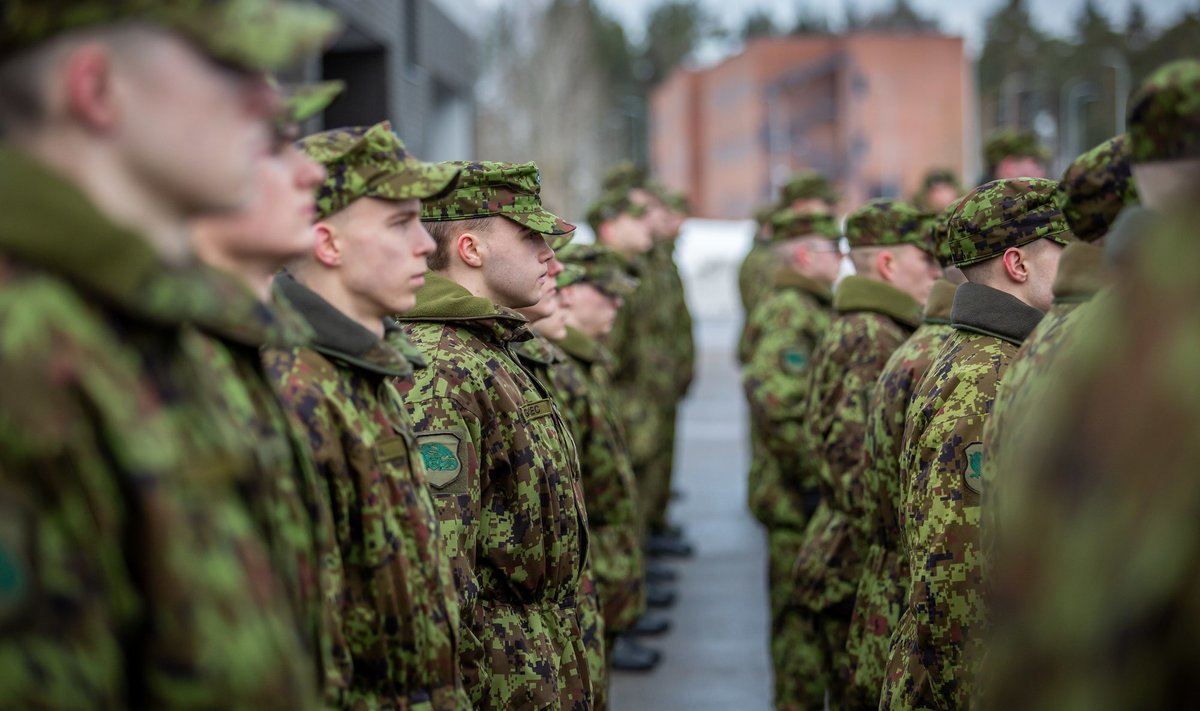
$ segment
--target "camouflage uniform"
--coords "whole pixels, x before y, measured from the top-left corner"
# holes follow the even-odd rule
[[[847,634],[861,563],[861,537],[858,532],[863,440],[870,391],[890,355],[920,324],[921,306],[909,295],[881,281],[856,276],[843,278],[834,295],[835,318],[815,348],[801,438],[803,476],[817,476],[822,499],[808,524],[795,568],[796,601],[819,618],[825,666],[834,705],[841,705],[848,688]],[[921,226],[920,212],[897,200],[872,201],[848,216],[845,230],[851,247],[911,244],[932,252]]]
[[[806,400],[808,383],[807,372],[812,352],[831,320],[832,296],[830,287],[786,267],[776,271],[773,288],[751,315],[745,333],[755,333],[756,350],[743,371],[743,384],[752,414],[752,458],[748,489],[750,509],[768,530],[768,583],[770,596],[771,648],[776,684],[776,706],[782,708],[814,708],[823,705],[825,685],[811,619],[805,610],[789,605],[791,572],[804,535],[805,526],[820,497],[815,475],[802,480],[792,475],[801,472],[796,451],[800,422],[796,415]],[[818,226],[807,216],[778,226],[779,239],[789,239],[819,232],[836,239],[836,228],[826,215]]]
[[[909,405],[899,458],[903,489],[900,520],[909,557],[911,577],[909,598],[895,631],[880,705],[889,708],[966,708],[970,698],[975,651],[983,621],[980,584],[979,537],[983,427],[995,398],[997,385],[1022,342],[1042,318],[1042,312],[1004,292],[981,284],[965,283],[957,289],[951,315],[953,331],[932,360]],[[1056,202],[1057,183],[1042,179],[994,181],[977,188],[961,201],[950,221],[950,247],[955,266],[967,266],[1002,255],[1006,249],[1046,238],[1063,245],[1071,236]]]
[[[267,349],[263,357],[288,409],[302,422],[322,479],[320,510],[332,520],[338,550],[325,560],[332,584],[329,596],[337,615],[333,648],[340,678],[329,703],[343,708],[458,709],[470,707],[457,670],[459,613],[447,551],[410,423],[398,400],[397,383],[410,381],[414,367],[423,367],[423,360],[389,322],[383,341],[289,275],[276,278],[277,299],[300,312],[316,334],[311,346]],[[458,172],[415,160],[385,123],[374,126],[338,129],[306,137],[299,146],[327,169],[327,177],[317,192],[317,218],[325,218],[364,196],[396,200],[428,197],[454,184]]]
[[[305,709],[319,706],[310,619],[281,586],[303,581],[281,545],[272,551],[239,494],[261,484],[255,461],[218,395],[226,384],[206,360],[193,327],[237,340],[247,327],[228,318],[254,309],[250,295],[216,285],[210,273],[164,264],[143,237],[109,220],[79,189],[14,149],[0,146],[0,345],[0,421],[0,698],[10,708],[150,708]],[[314,20],[308,30],[277,38],[252,14],[225,36],[233,6],[271,12],[268,3],[161,3],[9,2],[0,25],[0,46],[4,54],[40,43],[65,30],[132,19],[162,24],[189,37],[205,50],[235,63],[264,68],[325,40],[334,24],[327,11],[274,7],[284,18]]]
[[[418,294],[416,307],[400,319],[406,333],[430,363],[404,395],[426,464],[453,564],[462,613],[460,666],[475,709],[537,708],[586,709],[592,707],[592,688],[578,605],[588,548],[587,523],[574,443],[559,410],[544,387],[517,361],[512,345],[530,337],[524,318],[471,293],[444,277],[432,272]],[[454,193],[423,205],[423,220],[446,220],[502,216],[556,238],[572,228],[541,208],[536,166],[532,164],[460,163],[465,177]]]

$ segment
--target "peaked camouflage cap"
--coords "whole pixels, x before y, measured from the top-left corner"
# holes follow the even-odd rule
[[[796,200],[807,199],[817,199],[825,202],[832,206],[838,202],[838,196],[832,185],[824,175],[814,171],[802,171],[795,174],[781,187],[780,196],[780,206],[786,207]]]
[[[274,121],[277,131],[285,134],[301,123],[321,112],[341,94],[345,87],[345,83],[339,80],[298,85],[282,86],[272,78],[271,83],[283,98],[282,106]]]
[[[774,212],[771,221],[771,242],[778,242],[815,235],[836,241],[840,236],[838,226],[833,216],[825,213],[798,213],[788,208]]]
[[[632,189],[646,187],[648,176],[645,170],[639,167],[630,161],[622,161],[610,167],[606,172],[601,182],[601,191],[606,192],[611,191],[626,192]]]
[[[942,268],[954,265],[949,243],[949,237],[950,221],[960,201],[956,201],[936,215],[926,215],[929,234],[929,239],[935,250],[934,254]]]
[[[626,263],[612,249],[600,244],[571,244],[562,248],[556,255],[568,270],[558,276],[558,285],[561,287],[579,283],[590,283],[610,296],[627,297],[634,293],[639,284],[639,280],[629,273]]]
[[[453,190],[422,205],[422,221],[437,222],[504,217],[543,235],[560,238],[548,241],[553,249],[557,249],[569,242],[575,227],[545,209],[542,204],[540,171],[534,162],[520,164],[486,161],[450,161],[440,165],[462,171],[460,181]]]
[[[934,254],[934,248],[930,242],[924,213],[905,201],[891,198],[875,198],[846,216],[844,233],[850,248],[882,246],[912,245],[930,254]]]
[[[952,170],[941,168],[936,168],[928,171],[925,175],[922,182],[922,189],[927,190],[938,184],[948,184],[959,188],[959,183],[956,175]]]
[[[1138,194],[1132,177],[1128,136],[1122,134],[1104,142],[1075,159],[1066,170],[1059,184],[1058,204],[1073,234],[1082,241],[1091,242],[1104,237],[1123,208],[1138,201]]]
[[[1041,145],[1040,141],[1034,132],[1009,129],[998,129],[991,134],[986,142],[984,150],[985,161],[989,169],[994,169],[1005,157],[1033,157],[1043,161],[1049,159],[1049,152]]]
[[[600,195],[589,207],[586,220],[594,232],[598,233],[602,224],[623,214],[627,214],[638,219],[648,213],[647,205],[633,201],[627,191],[615,190],[609,190]]]
[[[190,40],[212,57],[243,67],[259,70],[279,69],[323,48],[338,32],[342,24],[336,13],[311,3],[280,0],[4,0],[0,5],[0,56],[19,51],[67,32],[130,21],[154,24],[175,32]]]
[[[1193,59],[1174,61],[1158,69],[1144,82],[1131,99],[1128,111],[1128,129],[1131,157],[1134,163],[1193,158],[1200,158],[1200,61]]]
[[[425,200],[439,196],[454,187],[460,170],[452,166],[422,162],[408,153],[403,143],[392,130],[389,122],[385,121],[371,126],[347,127],[320,132],[301,139],[297,144],[309,157],[321,163],[328,173],[317,191],[317,219],[322,219],[343,209],[359,198],[370,197],[395,201],[413,199]]]
[[[960,201],[950,221],[949,245],[954,265],[963,267],[1002,255],[1008,248],[1021,246],[1045,237],[1064,246],[1074,239],[1059,207],[1058,182],[1040,177],[990,181],[976,188]]]

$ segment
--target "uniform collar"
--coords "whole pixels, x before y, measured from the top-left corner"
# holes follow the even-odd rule
[[[487,334],[500,343],[523,341],[532,337],[527,320],[515,311],[497,305],[487,299],[472,295],[465,287],[439,274],[431,272],[425,275],[425,284],[417,291],[415,308],[396,318],[401,322],[461,322],[466,327]]]
[[[521,359],[535,363],[542,366],[550,366],[564,361],[562,351],[541,335],[534,334],[533,337],[517,344],[514,349]]]
[[[851,275],[844,278],[839,284],[834,294],[833,308],[840,313],[859,311],[875,312],[887,316],[900,323],[914,329],[921,323],[921,306],[913,297],[888,284],[864,277]]]
[[[772,285],[777,288],[785,288],[798,289],[810,294],[824,303],[830,303],[833,299],[833,294],[830,286],[806,276],[791,268],[784,266],[775,271],[772,278]]]
[[[1076,303],[1088,301],[1099,291],[1112,283],[1114,278],[1105,261],[1104,248],[1096,244],[1083,242],[1074,242],[1066,246],[1061,256],[1053,287],[1054,303]]]
[[[605,355],[602,346],[596,341],[574,327],[567,326],[567,336],[556,344],[571,357],[590,364],[605,361]]]
[[[923,319],[923,323],[932,324],[950,324],[952,306],[957,285],[943,279],[938,279],[934,283],[926,303]]]
[[[1020,346],[1044,316],[1042,312],[1007,293],[985,285],[967,282],[959,286],[955,293],[951,316],[951,324],[955,329],[988,335]]]

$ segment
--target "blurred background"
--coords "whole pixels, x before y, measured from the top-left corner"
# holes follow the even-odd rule
[[[1200,54],[1200,0],[746,0],[323,0],[343,14],[350,28],[334,48],[304,69],[305,78],[343,78],[350,89],[313,127],[374,122],[385,116],[414,151],[424,159],[482,158],[539,162],[549,205],[571,216],[582,216],[606,167],[624,158],[649,167],[661,182],[688,195],[698,216],[723,219],[748,217],[793,170],[812,167],[830,175],[842,190],[845,210],[878,195],[910,197],[929,168],[950,168],[969,186],[980,176],[980,139],[996,127],[1033,128],[1053,154],[1052,175],[1083,150],[1122,130],[1125,99],[1148,70],[1172,58]]]

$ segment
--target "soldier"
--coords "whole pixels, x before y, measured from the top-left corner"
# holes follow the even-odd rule
[[[400,318],[405,331],[429,363],[404,395],[429,476],[452,559],[462,612],[460,666],[475,709],[539,708],[591,709],[593,696],[578,604],[588,551],[587,524],[574,444],[560,410],[544,385],[531,376],[511,352],[514,344],[530,337],[525,319],[511,309],[537,304],[554,252],[575,228],[542,208],[537,166],[484,162],[446,164],[463,170],[462,182],[451,194],[423,205],[423,219],[437,245],[415,308]]]
[[[455,168],[422,163],[411,156],[386,122],[374,126],[336,129],[306,137],[298,144],[309,157],[320,162],[327,174],[317,191],[315,218],[306,251],[275,279],[278,298],[301,315],[314,333],[311,345],[267,348],[263,357],[288,409],[301,421],[323,482],[319,510],[333,521],[337,550],[326,562],[336,616],[333,645],[338,684],[330,704],[345,708],[426,704],[439,710],[469,707],[456,669],[458,612],[448,556],[409,421],[398,404],[397,381],[410,382],[414,368],[424,365],[389,317],[411,307],[433,245],[420,222],[420,201],[447,191],[458,179]]]
[[[1119,282],[1090,301],[1072,335],[1073,341],[1059,348],[1050,364],[1056,377],[1036,379],[1043,388],[1016,450],[1006,453],[1004,469],[998,469],[994,564],[990,571],[1006,605],[997,611],[995,665],[989,664],[987,707],[1066,709],[1184,708],[1197,696],[1196,627],[1197,552],[1195,530],[1200,464],[1197,354],[1200,246],[1194,236],[1200,192],[1200,61],[1180,60],[1154,71],[1130,100],[1127,126],[1132,175],[1142,204],[1159,219],[1156,225],[1140,220],[1136,249],[1118,274]],[[1009,647],[1019,637],[1020,650]]]
[[[332,609],[325,604],[330,579],[321,568],[333,551],[333,526],[319,503],[322,490],[302,428],[284,409],[260,358],[260,348],[268,344],[285,348],[307,342],[312,332],[294,315],[269,307],[271,276],[288,261],[303,254],[308,242],[309,218],[315,207],[316,189],[325,176],[324,169],[293,145],[302,121],[322,110],[342,89],[340,81],[297,88],[288,94],[284,111],[277,117],[271,150],[256,164],[254,198],[238,211],[200,218],[192,224],[192,238],[197,256],[223,273],[229,291],[258,297],[242,299],[243,311],[225,313],[230,326],[222,330],[201,325],[192,333],[213,367],[221,373],[219,395],[246,448],[254,451],[258,477],[240,487],[247,504],[269,545],[275,568],[283,573],[286,590],[292,595],[302,631],[316,664],[317,679],[324,681],[327,694],[338,688],[337,670],[332,657]]]
[[[794,416],[806,401],[808,365],[816,344],[828,326],[832,310],[832,288],[840,266],[839,233],[829,214],[800,215],[789,209],[777,212],[772,233],[776,258],[781,267],[774,273],[774,289],[764,297],[750,317],[746,332],[755,331],[756,351],[743,370],[743,384],[755,423],[749,489],[749,506],[768,531],[768,584],[770,596],[771,649],[776,686],[775,705],[781,709],[822,707],[825,688],[813,622],[803,609],[787,605],[791,592],[790,575],[803,538],[805,526],[820,499],[816,481],[805,481],[792,476],[800,471],[795,459],[799,420]]]
[[[965,196],[951,217],[949,242],[952,258],[968,280],[957,289],[951,313],[952,333],[932,359],[908,407],[899,458],[903,490],[900,520],[910,561],[911,579],[908,600],[894,635],[880,705],[887,708],[966,708],[970,699],[974,648],[982,621],[979,560],[980,484],[983,457],[982,432],[1001,378],[1020,345],[1051,306],[1051,287],[1061,251],[1071,236],[1057,203],[1057,182],[1041,179],[1017,179],[988,182]]]
[[[625,438],[609,389],[611,378],[611,357],[599,342],[610,332],[623,299],[633,294],[638,282],[627,274],[618,255],[601,245],[568,245],[559,253],[570,269],[560,275],[560,313],[564,319],[563,331],[547,334],[568,356],[568,362],[551,371],[551,380],[559,391],[569,395],[564,402],[580,454],[584,493],[588,508],[592,559],[604,615],[607,654],[614,669],[645,672],[658,664],[662,655],[641,645],[629,634],[645,610],[643,585],[644,563],[637,528],[637,488],[625,443]],[[582,387],[569,387],[577,381]]]
[[[913,199],[913,203],[918,209],[928,213],[939,214],[960,198],[963,192],[962,188],[953,172],[946,169],[935,169],[929,171],[923,180],[921,188]]]
[[[846,217],[845,234],[857,275],[841,280],[834,295],[835,317],[813,352],[801,437],[803,477],[818,477],[821,499],[808,524],[796,565],[794,601],[819,619],[825,675],[834,705],[842,705],[848,691],[847,635],[861,562],[860,544],[862,448],[870,391],[890,355],[919,326],[921,309],[939,272],[919,211],[904,202],[879,198],[859,208]]]
[[[195,264],[186,222],[199,215],[236,208],[251,196],[254,160],[265,149],[277,100],[261,72],[292,62],[329,40],[338,23],[330,12],[313,7],[264,1],[123,3],[9,0],[0,13],[0,193],[5,218],[0,228],[0,451],[0,630],[0,695],[11,708],[158,708],[305,709],[319,706],[312,654],[286,591],[287,571],[277,571],[238,489],[256,479],[253,455],[228,422],[216,396],[221,377],[192,346],[191,325],[233,336],[228,314],[253,309],[254,297],[217,283]]]
[[[1040,178],[1046,177],[1046,164],[1050,155],[1033,132],[1008,129],[998,129],[990,135],[985,145],[984,152],[986,171],[986,182],[991,180],[1021,178],[1019,177]]]
[[[851,693],[855,706],[877,707],[888,657],[889,642],[907,598],[909,577],[908,558],[902,543],[897,512],[902,508],[899,460],[906,413],[916,387],[943,342],[952,332],[950,318],[954,292],[964,279],[961,271],[952,264],[948,241],[949,219],[955,210],[953,204],[927,223],[944,277],[935,281],[925,306],[921,326],[892,353],[871,392],[865,434],[861,500],[866,546],[847,643],[850,666]]]

